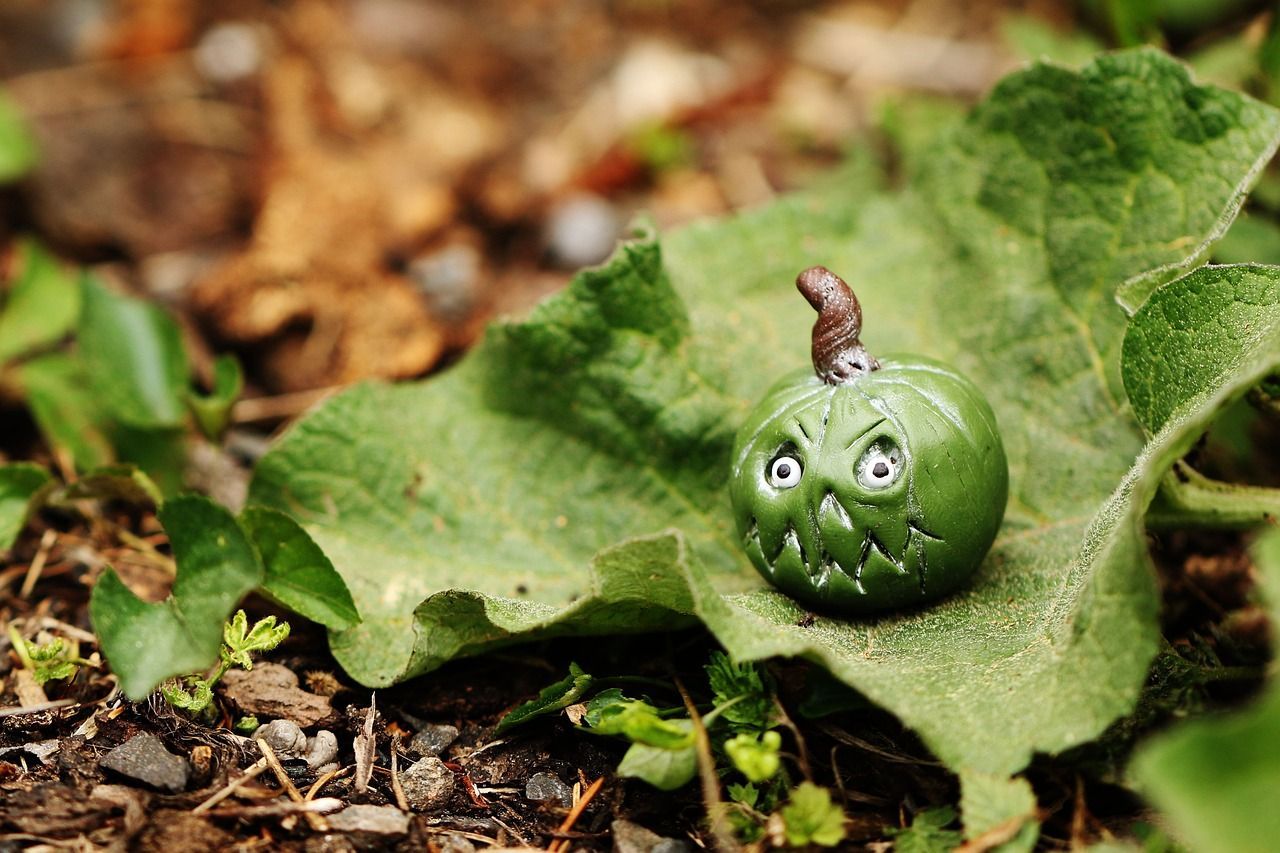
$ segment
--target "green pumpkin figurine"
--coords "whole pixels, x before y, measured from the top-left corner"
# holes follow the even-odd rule
[[[955,591],[977,569],[992,544],[1004,514],[1008,488],[1007,462],[992,409],[977,386],[947,366],[915,355],[874,359],[860,343],[861,308],[846,282],[821,266],[800,273],[796,286],[819,314],[812,336],[813,371],[805,369],[781,379],[751,413],[736,437],[730,492],[739,535],[752,562],[770,583],[811,608],[830,613],[860,614],[912,606]]]

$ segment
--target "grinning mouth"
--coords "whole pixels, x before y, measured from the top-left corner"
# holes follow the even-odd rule
[[[847,565],[827,550],[820,527],[814,526],[814,537],[818,543],[816,558],[811,560],[793,523],[789,523],[775,547],[767,548],[761,538],[757,518],[752,515],[744,535],[744,543],[751,553],[752,545],[771,573],[776,569],[777,562],[788,549],[798,556],[818,591],[827,587],[834,572],[839,572],[851,580],[860,594],[868,593],[862,582],[863,572],[872,553],[877,552],[901,574],[908,574],[906,559],[918,540],[943,541],[939,537],[928,532],[913,518],[907,518],[907,532],[900,555],[895,555],[873,531],[870,526],[862,528],[855,524],[849,512],[829,490],[819,504],[819,518],[824,514],[831,515],[844,530],[857,534],[860,529],[862,536],[857,558],[853,565]],[[918,547],[918,573],[921,595],[926,591],[927,569],[923,547]]]

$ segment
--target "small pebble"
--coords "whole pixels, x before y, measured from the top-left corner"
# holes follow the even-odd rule
[[[314,737],[308,739],[306,752],[304,757],[309,767],[314,770],[318,769],[335,761],[338,754],[338,742],[336,736],[329,730],[319,730]]]
[[[603,262],[612,251],[621,231],[621,220],[610,203],[599,196],[583,193],[567,197],[551,211],[546,229],[545,243],[552,258],[561,268],[574,269]]]
[[[190,775],[190,766],[184,758],[170,753],[156,736],[148,733],[139,733],[109,752],[98,762],[102,767],[155,788],[176,793],[185,789]]]
[[[443,319],[453,321],[464,320],[475,305],[483,263],[479,249],[467,243],[457,243],[415,258],[408,266],[407,271],[410,278],[428,300],[433,311]]]
[[[281,760],[301,758],[308,752],[307,738],[298,724],[288,720],[278,719],[261,726],[254,734],[254,739],[265,741]]]
[[[409,824],[409,815],[392,806],[362,805],[350,805],[340,812],[327,816],[326,820],[332,829],[341,832],[362,832],[381,835],[402,835],[408,832]]]
[[[459,729],[451,725],[443,725],[427,724],[413,736],[407,750],[412,754],[422,756],[433,755],[437,756],[443,753],[459,736]]]
[[[450,833],[432,838],[433,847],[438,848],[439,853],[475,853],[476,847],[468,838],[458,834]]]
[[[435,811],[447,804],[453,793],[456,782],[453,774],[438,757],[428,756],[421,759],[407,769],[400,772],[400,783],[406,799],[412,809],[416,811]]]
[[[687,841],[663,837],[637,824],[623,820],[614,820],[610,826],[613,843],[613,853],[691,853],[692,847]]]
[[[261,37],[256,27],[250,24],[230,22],[212,26],[196,45],[193,58],[196,68],[205,78],[217,83],[231,83],[251,76],[259,72],[263,59],[263,49]]]
[[[571,788],[554,775],[543,772],[534,775],[527,783],[525,795],[528,800],[539,802],[552,802],[564,808],[572,807],[573,798]]]

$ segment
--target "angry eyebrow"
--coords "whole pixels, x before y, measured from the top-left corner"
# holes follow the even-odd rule
[[[877,428],[888,419],[884,417],[881,417],[856,436],[846,445],[845,450],[850,449],[869,433]]]

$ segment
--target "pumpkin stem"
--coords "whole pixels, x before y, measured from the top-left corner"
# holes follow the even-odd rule
[[[862,322],[861,307],[856,297],[846,282],[825,267],[816,266],[799,273],[796,282],[797,288],[819,314],[812,331],[812,358],[816,374],[827,384],[837,385],[849,382],[880,367],[876,359],[870,355],[859,340]]]

